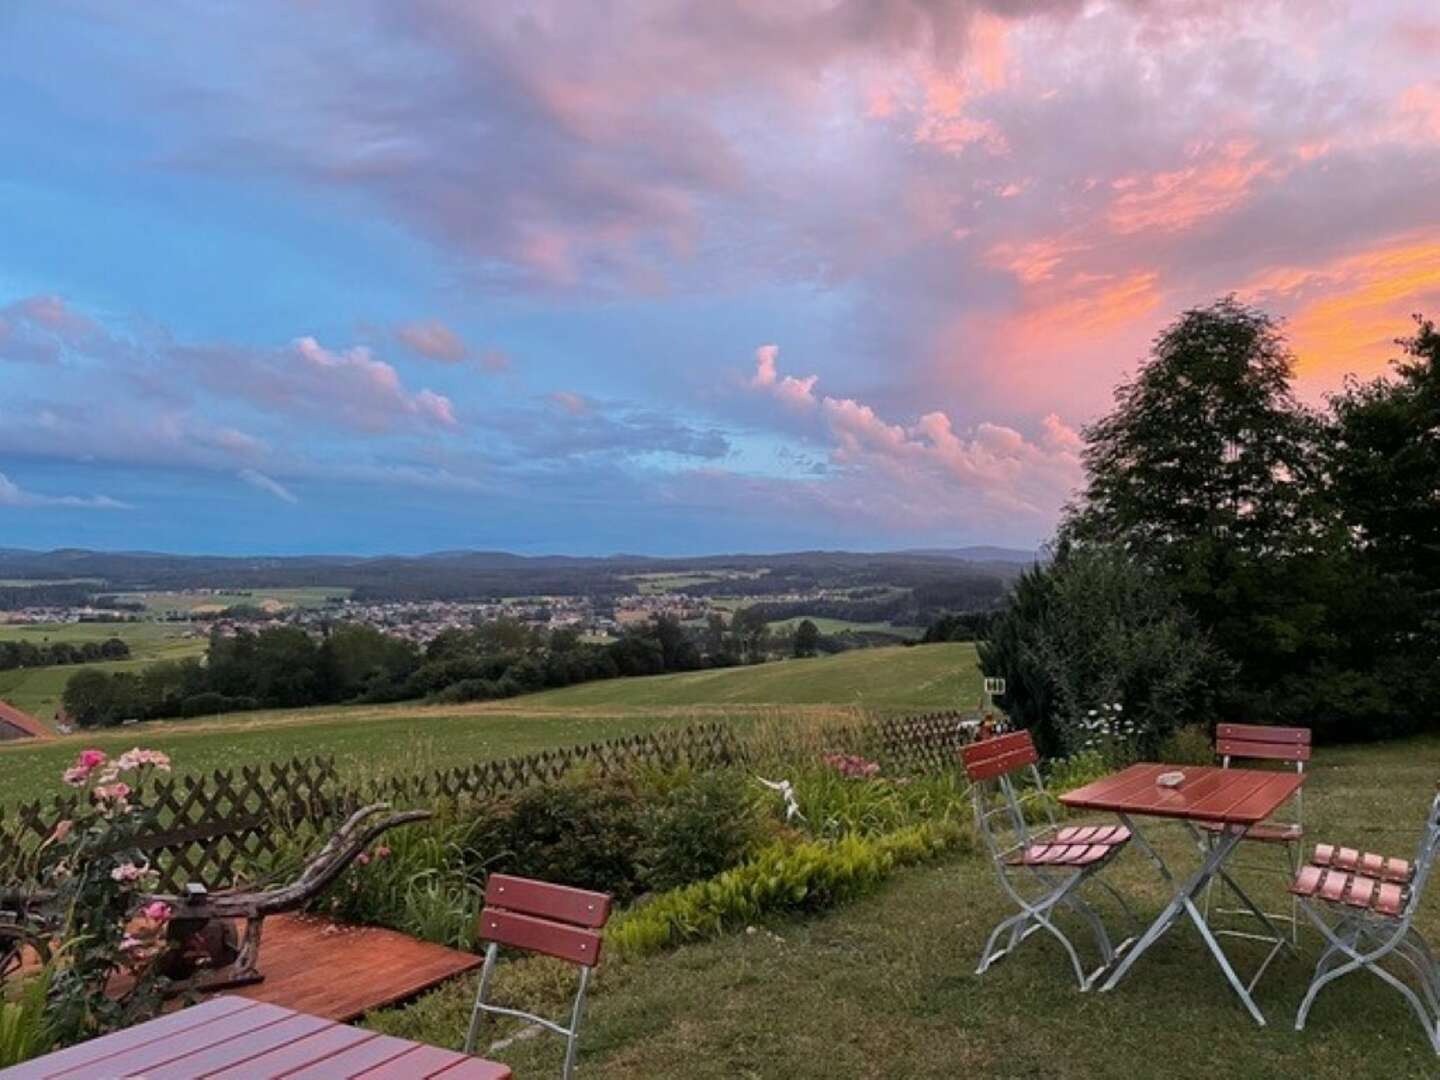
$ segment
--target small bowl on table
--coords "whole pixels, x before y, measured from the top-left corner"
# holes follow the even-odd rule
[[[1156,785],[1164,788],[1175,789],[1179,787],[1185,780],[1185,775],[1184,771],[1174,770],[1159,774],[1155,779]]]

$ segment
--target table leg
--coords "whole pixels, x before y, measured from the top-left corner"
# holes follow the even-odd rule
[[[1296,952],[1295,946],[1286,935],[1282,935],[1269,916],[1264,913],[1248,896],[1222,867],[1216,869],[1215,876],[1221,879],[1234,895],[1264,926],[1275,943],[1291,949],[1292,952]],[[1201,851],[1205,852],[1209,846],[1206,839],[1190,821],[1184,823]]]
[[[1176,888],[1173,898],[1142,936],[1131,948],[1101,986],[1102,992],[1112,990],[1126,974],[1137,959],[1177,921],[1183,911],[1200,931],[1202,938],[1216,959],[1230,984],[1258,1024],[1266,1024],[1263,1015],[1255,1004],[1249,990],[1237,975],[1193,900],[1222,868],[1224,863],[1243,837],[1243,830],[1226,830],[1213,846],[1203,845],[1206,857],[1201,867],[1179,885],[1152,847],[1127,815],[1119,815],[1141,846],[1162,869],[1162,876]]]

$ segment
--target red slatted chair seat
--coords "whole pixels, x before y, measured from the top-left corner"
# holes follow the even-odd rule
[[[1068,844],[1056,843],[1032,845],[1006,859],[1007,864],[1032,866],[1041,865],[1089,866],[1112,856],[1121,849],[1119,845],[1099,844]]]
[[[1398,918],[1404,910],[1407,892],[1400,884],[1371,877],[1341,869],[1331,869],[1324,866],[1309,865],[1301,869],[1289,891],[1297,896],[1322,900],[1332,904],[1344,904],[1390,918]]]
[[[1120,825],[1068,826],[1060,829],[1053,838],[1056,844],[1082,844],[1115,846],[1127,843],[1131,837],[1130,830]]]
[[[1358,871],[1367,876],[1402,885],[1409,883],[1414,874],[1414,867],[1410,861],[1367,852],[1362,855],[1355,849],[1325,844],[1317,844],[1310,858],[1311,866],[1337,869],[1343,871]]]

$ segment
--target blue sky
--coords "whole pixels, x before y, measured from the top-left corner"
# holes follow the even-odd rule
[[[225,552],[410,552],[466,547],[574,554],[1040,543],[1080,477],[1080,436],[1159,327],[1185,307],[1233,290],[1287,317],[1304,393],[1316,399],[1348,372],[1380,372],[1410,312],[1440,307],[1440,23],[1429,4],[998,1],[824,0],[784,6],[673,0],[587,5],[446,0],[131,4],[19,1],[0,10],[0,543]]]

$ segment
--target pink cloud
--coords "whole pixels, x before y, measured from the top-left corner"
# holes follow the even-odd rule
[[[548,400],[562,411],[572,416],[577,417],[590,415],[594,410],[594,405],[592,401],[580,393],[562,390],[553,392],[548,395]]]
[[[1209,218],[1228,212],[1249,198],[1257,181],[1274,178],[1281,173],[1268,157],[1258,155],[1255,143],[1235,138],[1217,146],[1199,143],[1186,153],[1193,162],[1179,169],[1116,179],[1110,186],[1117,192],[1108,210],[1109,223],[1114,230],[1122,234],[1151,230],[1174,232],[1188,229]]]
[[[803,387],[805,400],[819,405],[827,436],[833,476],[806,484],[833,485],[836,491],[886,493],[876,506],[904,501],[913,524],[927,524],[968,511],[1013,512],[1035,522],[1052,518],[1081,477],[1080,435],[1052,412],[1042,420],[1038,437],[1032,440],[1010,426],[983,421],[968,430],[959,430],[948,413],[932,409],[910,424],[888,421],[868,404],[849,398],[814,395],[817,376],[796,379],[778,372],[778,345],[757,349],[757,369],[749,384],[753,390],[785,398],[784,386]]]
[[[400,341],[421,356],[449,363],[455,363],[464,359],[468,352],[465,341],[453,330],[438,319],[404,324],[396,328],[395,335]]]
[[[812,390],[818,380],[817,375],[799,379],[789,376],[779,377],[776,366],[779,353],[779,345],[769,344],[758,347],[755,352],[756,370],[749,383],[752,388],[766,391],[791,408],[803,409],[813,407],[816,403]]]

